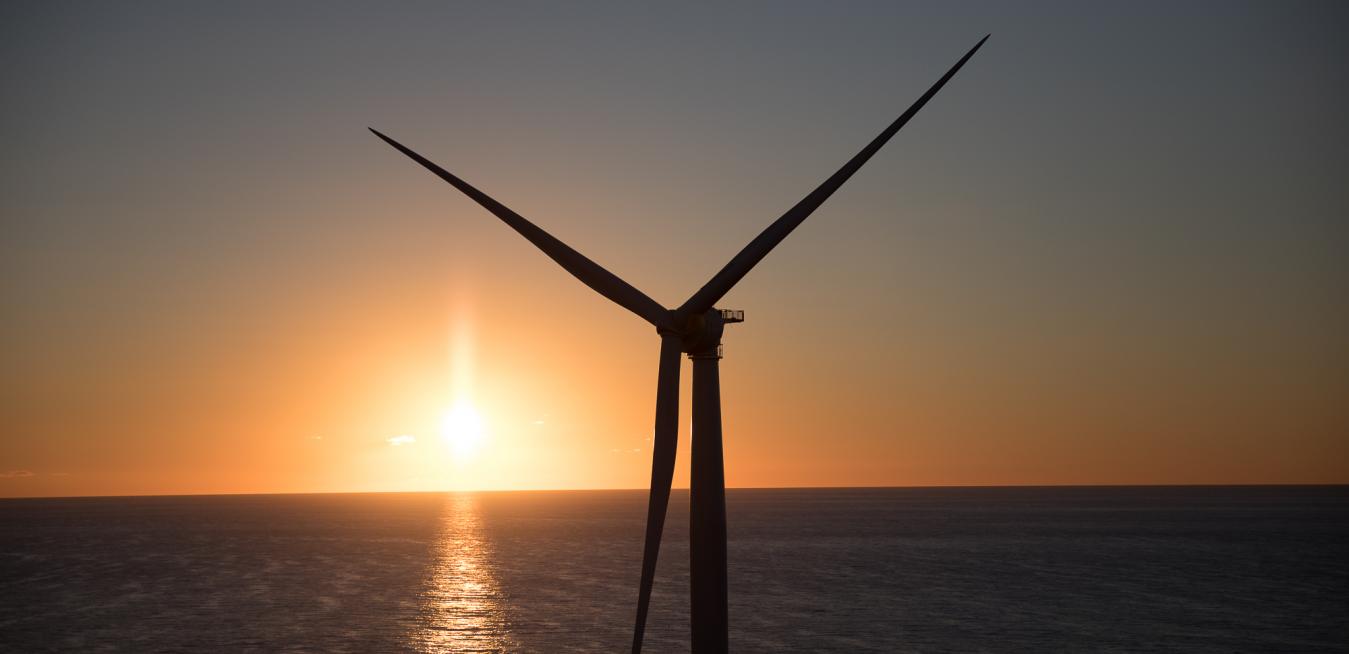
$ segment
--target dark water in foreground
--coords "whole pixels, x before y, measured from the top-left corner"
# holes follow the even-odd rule
[[[1349,487],[1105,488],[798,490],[732,490],[729,495],[732,644],[735,651],[1345,651],[1349,640]],[[0,500],[0,650],[7,651],[571,651],[621,652],[629,643],[646,497],[639,491],[521,493],[324,495]],[[650,652],[687,651],[686,493],[676,493],[666,534],[647,639]]]

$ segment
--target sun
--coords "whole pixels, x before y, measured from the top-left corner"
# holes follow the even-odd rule
[[[480,413],[467,401],[459,401],[442,417],[440,433],[443,442],[449,446],[455,459],[464,460],[471,458],[476,452],[485,435],[484,422]]]

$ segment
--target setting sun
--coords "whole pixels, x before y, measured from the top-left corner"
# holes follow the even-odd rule
[[[469,402],[461,401],[455,404],[444,416],[441,422],[440,434],[443,442],[450,447],[453,458],[457,460],[467,460],[475,454],[485,435],[484,422],[480,413]]]

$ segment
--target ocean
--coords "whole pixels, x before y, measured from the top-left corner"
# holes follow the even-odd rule
[[[1349,486],[1260,487],[1116,487],[730,490],[728,496],[731,646],[736,652],[1349,652]],[[0,652],[251,652],[621,652],[629,647],[639,572],[646,491],[204,496],[0,500]],[[675,491],[661,554],[646,641],[648,652],[688,652],[687,492]]]

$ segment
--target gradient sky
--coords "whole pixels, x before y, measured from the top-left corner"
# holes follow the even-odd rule
[[[887,147],[720,303],[748,314],[727,330],[722,374],[728,486],[770,486],[1349,482],[1349,10],[1343,2],[810,4],[337,3],[9,2],[0,5],[1,163],[0,198],[0,496],[435,489],[646,487],[658,341],[651,327],[582,286],[494,218],[366,132],[373,125],[441,163],[667,305],[678,305],[757,233],[871,139],[986,32],[987,46]],[[487,432],[473,456],[458,456],[437,437],[442,416],[458,401],[477,407]],[[686,485],[689,364],[676,485]]]

